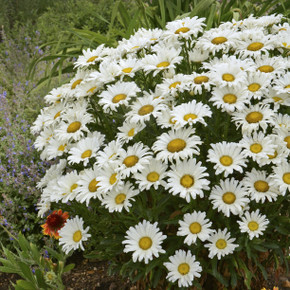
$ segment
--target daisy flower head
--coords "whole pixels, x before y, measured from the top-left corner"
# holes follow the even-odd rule
[[[167,165],[160,161],[152,158],[150,161],[150,163],[145,165],[141,173],[137,173],[133,175],[141,191],[146,190],[148,190],[153,186],[156,191],[160,185],[164,187],[165,187],[166,183],[164,179],[166,176]]]
[[[165,28],[166,28],[164,35],[163,33],[164,38],[171,38],[175,39],[179,38],[183,38],[187,39],[192,37],[197,37],[198,33],[203,31],[203,27],[207,25],[204,24],[205,18],[199,18],[196,16],[191,18],[190,17],[186,17],[182,19],[175,20],[167,23]]]
[[[262,233],[266,230],[268,223],[269,225],[269,221],[266,217],[266,215],[262,215],[259,211],[259,209],[258,209],[254,212],[250,212],[246,211],[241,219],[241,221],[237,221],[239,225],[241,232],[245,232],[249,234],[250,241],[251,240],[255,237],[259,237],[259,236],[264,234]]]
[[[228,217],[232,214],[237,215],[241,213],[243,209],[250,201],[246,196],[247,194],[244,188],[241,183],[233,178],[229,179],[221,180],[219,185],[214,187],[211,192],[209,198],[212,202],[213,206],[213,209],[217,209],[219,212],[223,212],[224,215]]]
[[[40,156],[42,160],[51,160],[57,157],[61,157],[62,156],[69,151],[71,144],[71,143],[66,141],[62,141],[56,138],[52,137],[49,141],[47,145],[43,150]]]
[[[145,124],[140,123],[136,123],[126,119],[121,127],[118,127],[118,131],[120,131],[117,134],[118,141],[119,139],[121,143],[127,143],[134,138],[134,136],[143,130],[146,126]]]
[[[274,78],[276,74],[277,75],[280,76],[285,73],[286,66],[284,58],[279,56],[275,57],[262,56],[260,57],[255,59],[255,64],[256,70],[266,74],[270,74],[268,75],[272,78]]]
[[[278,110],[281,106],[290,106],[290,94],[288,93],[279,93],[274,89],[270,87],[269,90],[268,94],[264,95],[264,100],[263,98],[262,103],[270,104],[274,104],[274,110]]]
[[[135,74],[140,68],[140,62],[137,58],[131,57],[126,58],[128,59],[121,58],[118,64],[120,69],[119,75],[121,76],[121,80],[122,79],[126,76],[133,78]]]
[[[276,186],[270,185],[271,179],[267,174],[266,171],[259,171],[254,168],[253,168],[251,172],[247,172],[243,180],[242,179],[242,183],[247,192],[247,194],[250,198],[251,200],[255,200],[256,202],[260,202],[264,203],[267,200],[271,202],[276,200],[279,193],[278,187]]]
[[[97,80],[92,80],[88,81],[84,81],[77,86],[74,92],[74,97],[78,99],[80,99],[86,97],[90,97],[96,93],[101,89],[103,88],[103,83]]]
[[[213,231],[214,230],[210,229],[212,222],[209,221],[209,219],[206,219],[206,214],[205,212],[197,211],[199,212],[195,211],[193,213],[189,214],[190,213],[185,214],[182,221],[180,219],[179,224],[180,226],[177,233],[177,236],[186,236],[184,243],[190,246],[190,245],[195,244],[197,239],[204,241],[208,239],[210,235]]]
[[[164,265],[169,272],[166,277],[169,281],[173,283],[178,280],[178,287],[187,287],[192,286],[192,283],[195,277],[199,278],[201,275],[202,268],[199,263],[196,259],[195,255],[192,255],[190,251],[176,250],[174,255],[169,257],[169,262],[165,262]]]
[[[65,100],[69,93],[70,89],[70,85],[69,84],[65,84],[57,88],[52,89],[44,98],[46,103],[51,104],[51,105],[54,104],[59,103]]]
[[[210,52],[208,50],[204,50],[203,47],[199,47],[195,46],[192,50],[188,52],[189,57],[189,61],[192,62],[196,63],[200,63],[208,59],[209,57]]]
[[[168,179],[166,187],[172,195],[178,195],[183,198],[188,202],[190,202],[190,196],[194,199],[196,198],[196,195],[204,196],[203,190],[209,190],[210,181],[205,178],[210,175],[206,172],[206,168],[202,166],[202,162],[197,162],[195,158],[190,158],[192,159],[181,161],[177,159],[176,164],[172,164],[170,168],[171,170],[167,172]]]
[[[131,226],[126,233],[125,240],[121,243],[125,245],[124,253],[133,252],[132,258],[134,263],[138,261],[140,262],[144,260],[145,264],[149,264],[149,261],[153,260],[153,257],[159,257],[159,253],[165,253],[165,250],[163,250],[161,245],[167,236],[162,233],[158,227],[158,223],[151,224],[149,221],[143,220],[143,222],[139,222],[135,227]]]
[[[89,47],[86,51],[84,48],[82,52],[83,54],[79,56],[77,60],[74,64],[74,67],[86,68],[90,66],[94,65],[98,62],[102,61],[105,55],[106,55],[106,51],[103,43],[97,47],[98,48],[91,50]]]
[[[43,234],[45,235],[49,235],[50,237],[54,237],[55,239],[59,239],[59,231],[65,224],[69,216],[68,212],[62,212],[62,210],[61,209],[53,211],[46,219],[46,222],[42,225],[41,226],[43,229]]]
[[[89,228],[84,229],[84,223],[83,219],[78,216],[76,216],[76,217],[72,219],[68,219],[65,225],[59,231],[59,243],[62,247],[63,251],[67,254],[72,250],[80,249],[84,251],[83,242],[87,241],[91,236],[92,235],[88,234]]]
[[[210,91],[213,84],[215,84],[211,81],[210,76],[210,74],[206,72],[198,73],[194,72],[190,75],[190,79],[189,88],[195,95],[199,94],[201,95],[204,90],[206,91]]]
[[[200,102],[196,102],[196,100],[192,100],[192,101],[188,103],[184,103],[173,108],[171,113],[173,117],[172,121],[175,122],[176,126],[180,126],[183,127],[187,125],[188,124],[192,125],[197,123],[199,122],[206,126],[207,126],[207,124],[204,119],[204,117],[210,117],[212,116],[212,112],[209,106]]]
[[[110,213],[115,211],[120,212],[124,209],[125,209],[128,213],[132,205],[131,201],[132,202],[136,200],[133,197],[139,194],[139,191],[134,189],[134,187],[128,182],[117,187],[115,187],[105,194],[102,200],[102,205],[103,205],[108,209]]]
[[[139,87],[134,83],[136,82],[123,82],[119,81],[114,84],[107,87],[107,90],[103,91],[99,96],[99,103],[103,108],[105,112],[116,111],[117,111],[117,108],[121,105],[128,106],[129,102],[129,101],[132,97],[136,97],[139,92],[141,91]]]
[[[136,123],[138,122],[144,124],[144,122],[149,121],[151,115],[155,117],[155,118],[159,115],[161,114],[160,111],[165,109],[166,108],[161,98],[154,98],[154,95],[150,94],[151,93],[144,92],[144,96],[139,98],[133,103],[132,103],[130,107],[132,109],[124,116],[131,122]]]
[[[287,72],[286,74],[281,77],[275,79],[274,84],[274,89],[280,94],[282,94],[287,93],[289,96],[290,98],[290,72]]]
[[[211,93],[212,95],[210,99],[210,100],[213,104],[215,106],[219,109],[224,112],[231,113],[235,111],[242,111],[245,107],[246,104],[249,104],[249,100],[246,95],[246,89],[243,87],[229,87],[227,86],[222,88],[218,87],[215,87]]]
[[[172,129],[166,133],[164,133],[158,137],[152,147],[155,153],[157,153],[156,159],[161,160],[167,163],[168,161],[172,162],[174,160],[184,159],[193,155],[199,155],[199,150],[198,145],[203,144],[199,136],[194,135],[195,131],[193,128],[180,128],[178,129]]]
[[[167,128],[177,128],[176,123],[176,121],[173,121],[173,118],[171,110],[169,108],[165,110],[163,110],[161,111],[161,115],[157,116],[156,121],[159,127],[160,126],[162,129]]]
[[[246,167],[246,163],[247,159],[241,154],[242,150],[238,143],[228,142],[223,141],[215,144],[211,144],[212,149],[209,148],[207,161],[214,163],[214,169],[216,170],[216,174],[224,173],[225,178],[230,174],[231,174],[235,171],[242,173],[244,169],[241,167]]]
[[[233,120],[238,128],[241,127],[242,133],[247,132],[257,131],[260,127],[264,133],[267,129],[269,125],[275,125],[274,116],[275,116],[275,112],[266,104],[262,104],[262,105],[258,103],[259,104],[253,105],[248,106],[250,107],[245,107],[243,111],[233,112],[232,117]]]
[[[218,260],[219,260],[223,257],[234,252],[235,248],[239,246],[240,245],[232,243],[237,239],[233,238],[230,238],[230,234],[227,230],[226,227],[223,231],[219,229],[212,234],[208,240],[210,243],[205,244],[204,246],[209,249],[209,258],[212,258],[211,259],[215,256],[217,256]]]
[[[118,168],[118,172],[121,172],[121,178],[123,177],[127,177],[132,173],[136,173],[137,171],[141,171],[143,170],[145,165],[150,163],[150,159],[152,158],[152,153],[149,148],[150,147],[144,146],[142,142],[138,142],[133,145],[128,147],[127,150],[121,149],[120,148],[118,160],[120,167]]]
[[[144,57],[141,61],[141,65],[143,69],[147,74],[153,71],[153,76],[156,76],[159,72],[170,69],[175,69],[176,65],[180,63],[181,62],[183,58],[180,54],[181,53],[181,49],[169,48],[162,50],[156,52],[158,53],[150,55],[149,54]]]
[[[122,143],[118,139],[110,142],[102,149],[104,150],[99,150],[97,156],[96,155],[97,163],[96,161],[97,166],[101,167],[108,163],[115,163],[117,158],[119,154],[119,152],[122,148]]]
[[[270,175],[271,179],[270,185],[277,186],[278,186],[279,190],[281,195],[285,196],[288,189],[288,193],[290,190],[290,163],[288,162],[282,162],[282,163],[275,165],[277,166],[273,168],[273,173]]]
[[[87,81],[98,81],[105,84],[109,83],[115,80],[118,75],[120,71],[120,69],[117,63],[117,60],[108,58],[102,61],[97,71],[94,71],[90,72],[87,78]]]

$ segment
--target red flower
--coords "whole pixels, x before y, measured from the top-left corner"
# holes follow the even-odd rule
[[[69,216],[68,212],[64,212],[63,214],[61,209],[58,210],[55,210],[54,212],[47,217],[45,224],[41,225],[41,226],[43,229],[43,234],[45,235],[49,235],[50,237],[54,237],[55,239],[59,239],[60,236],[59,236],[58,232],[64,225]]]

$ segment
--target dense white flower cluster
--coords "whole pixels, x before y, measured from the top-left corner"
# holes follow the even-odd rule
[[[165,29],[148,30],[141,28],[127,40],[123,39],[116,48],[108,48],[102,45],[95,49],[85,50],[75,63],[76,73],[70,82],[51,91],[45,98],[47,105],[32,126],[32,132],[39,134],[34,144],[44,160],[59,160],[58,165],[53,165],[38,185],[43,191],[38,207],[40,216],[44,215],[52,202],[62,202],[75,201],[89,205],[92,199],[98,199],[109,212],[128,212],[133,209],[137,197],[148,192],[171,195],[177,210],[176,199],[183,205],[190,204],[197,199],[208,202],[206,212],[199,208],[197,203],[194,211],[185,213],[180,219],[177,235],[189,246],[202,240],[210,258],[220,258],[234,252],[237,246],[230,227],[220,229],[215,223],[214,215],[223,215],[229,219],[234,216],[235,227],[240,229],[240,235],[248,235],[249,239],[263,235],[270,221],[261,211],[252,211],[265,202],[273,202],[290,191],[290,116],[286,113],[290,105],[290,70],[289,50],[290,29],[288,24],[283,22],[282,15],[272,15],[259,18],[251,17],[242,21],[228,22],[208,31],[204,31],[204,19],[186,18],[168,23]],[[143,261],[147,263],[165,252],[166,228],[156,220],[152,223],[141,216],[135,220],[144,220],[131,226],[124,236],[125,252],[133,252],[133,261]],[[191,286],[194,277],[200,277],[201,267],[190,251],[176,250],[165,264],[170,282],[178,281],[178,286]],[[76,225],[72,219],[65,228],[59,232],[64,251],[79,248],[90,235],[82,227],[82,221],[78,218]]]

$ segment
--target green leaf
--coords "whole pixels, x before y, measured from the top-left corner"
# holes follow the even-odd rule
[[[44,247],[48,252],[49,254],[55,258],[60,261],[63,261],[64,258],[62,254],[57,252],[51,248],[50,248],[46,246]]]
[[[70,264],[64,267],[63,272],[64,273],[71,271],[73,268],[74,270],[75,264],[71,263],[73,264]]]
[[[35,274],[38,286],[40,286],[42,288],[47,288],[47,284],[45,282],[42,271],[40,269],[36,269],[35,272]]]
[[[34,284],[28,281],[22,280],[17,280],[17,283],[15,289],[19,289],[32,290],[36,289],[37,290],[37,289]]]
[[[21,271],[20,275],[24,278],[32,282],[35,282],[35,278],[29,266],[23,262],[19,261],[18,264]]]

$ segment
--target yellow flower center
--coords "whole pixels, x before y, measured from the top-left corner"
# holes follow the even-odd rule
[[[79,85],[82,81],[82,79],[79,79],[77,80],[72,84],[71,89],[75,89],[77,85]]]
[[[201,84],[209,81],[209,78],[206,76],[199,76],[194,78],[194,83],[197,84]]]
[[[132,50],[140,48],[140,46],[135,46],[131,48]]]
[[[93,62],[97,57],[98,59],[98,56],[94,56],[90,57],[87,61],[87,63]]]
[[[248,223],[248,228],[252,231],[256,231],[259,227],[258,223],[254,221],[252,221]]]
[[[274,68],[272,66],[268,65],[265,65],[261,66],[257,69],[260,71],[265,73],[269,73],[274,71]]]
[[[162,62],[161,62],[158,64],[157,65],[158,68],[167,67],[171,64],[170,63],[166,61]]]
[[[128,136],[130,137],[134,136],[135,130],[134,128],[130,129],[128,132]]]
[[[274,155],[267,155],[269,159],[273,159],[277,157],[278,153],[276,150],[274,153]]]
[[[61,112],[60,110],[59,112],[55,114],[54,119],[58,118],[60,116]]]
[[[142,116],[146,115],[150,113],[154,110],[154,106],[150,105],[146,105],[144,106],[143,106],[139,109],[138,113],[141,117]]]
[[[173,122],[173,118],[175,117],[171,117],[169,120],[169,123],[174,125],[177,121],[175,119]]]
[[[71,192],[74,190],[78,187],[78,183],[77,185],[76,183],[72,185],[70,189],[70,193]]]
[[[187,27],[182,27],[178,29],[175,31],[175,34],[185,33],[191,30]]]
[[[116,154],[117,153],[113,153],[109,158],[109,159],[113,158]]]
[[[262,180],[259,180],[254,183],[254,188],[259,192],[267,192],[269,190],[269,186],[267,182]]]
[[[98,88],[95,86],[93,87],[88,90],[87,89],[87,93],[92,93]]]
[[[219,249],[223,249],[227,246],[227,242],[223,239],[218,239],[216,242],[216,247]]]
[[[81,126],[81,122],[77,121],[73,122],[67,127],[67,133],[74,133],[79,130]]]
[[[117,94],[117,95],[113,97],[112,101],[113,103],[117,103],[121,101],[121,100],[125,100],[127,96],[128,95],[122,94]]]
[[[286,145],[289,150],[290,148],[290,136],[288,136],[284,138],[284,141],[288,144]]]
[[[264,44],[260,42],[254,42],[250,44],[249,44],[247,48],[248,50],[253,51],[257,51],[261,49],[262,47],[263,49]]]
[[[152,244],[152,239],[150,237],[144,236],[146,237],[142,237],[139,241],[139,247],[144,250],[149,250],[147,249],[151,248]]]
[[[188,121],[190,119],[194,120],[195,119],[198,117],[196,114],[190,114],[192,113],[184,115],[183,119],[186,121]]]
[[[227,41],[228,39],[225,37],[216,37],[212,39],[211,42],[213,44],[218,45],[223,43]]]
[[[181,275],[185,275],[189,273],[190,269],[190,267],[188,263],[181,263],[180,265],[179,263],[178,270],[178,271]]]
[[[230,156],[226,155],[222,155],[224,156],[220,157],[220,163],[224,166],[230,166],[233,162],[233,160]]]
[[[229,82],[231,82],[235,80],[235,77],[231,74],[226,74],[228,73],[224,74],[223,73],[222,78],[223,80]]]
[[[73,241],[77,243],[78,242],[82,239],[82,234],[80,230],[76,231],[73,235]]]
[[[287,172],[283,174],[283,180],[286,184],[290,184],[290,172]]]
[[[248,88],[249,91],[254,92],[258,91],[261,87],[261,85],[257,83],[253,83],[249,85]]]
[[[236,195],[232,192],[227,192],[223,194],[222,199],[224,203],[228,204],[232,204],[234,203],[236,199]]]
[[[250,146],[250,151],[257,154],[257,153],[261,152],[263,148],[261,144],[257,143],[255,143]]]
[[[81,156],[82,159],[89,158],[92,154],[92,150],[88,149],[89,150],[84,151]]]
[[[126,195],[123,193],[118,194],[115,198],[115,202],[116,204],[120,204],[124,203],[125,199],[126,199]]]
[[[245,118],[248,123],[257,123],[263,119],[263,114],[259,112],[252,112],[248,114],[247,114],[246,118]]]
[[[64,151],[67,145],[68,144],[63,144],[65,145],[61,145],[58,147],[58,151]]]
[[[167,150],[172,153],[176,152],[180,152],[181,151],[186,147],[186,142],[182,139],[179,138],[175,139],[169,142],[167,146]]]
[[[122,72],[126,73],[130,73],[133,69],[132,67],[130,67],[122,69]]]
[[[191,223],[189,227],[190,231],[192,234],[196,234],[201,232],[201,227],[202,229],[201,225],[197,222],[192,222],[194,223]]]
[[[290,88],[290,84],[288,85],[287,85],[283,88],[288,89]]]
[[[180,180],[180,184],[184,187],[186,188],[190,188],[194,183],[194,179],[191,175],[185,174],[187,175],[182,176]]]
[[[147,180],[151,182],[155,182],[159,180],[160,175],[155,171],[151,172],[147,175]]]
[[[223,96],[223,101],[226,103],[231,104],[236,103],[237,97],[233,94],[227,94]]]
[[[126,157],[123,162],[123,165],[124,163],[126,167],[132,167],[138,162],[139,158],[135,155],[131,155],[131,156]]]
[[[100,182],[95,180],[97,179],[93,179],[89,184],[88,188],[90,192],[94,192],[100,187],[96,185]]]
[[[273,102],[276,102],[283,100],[282,99],[282,98],[275,96],[271,98],[275,101]]]
[[[176,88],[176,86],[182,84],[180,83],[182,82],[178,81],[173,83],[169,86],[170,90],[172,88]]]
[[[117,173],[113,173],[115,174],[112,174],[109,180],[109,182],[112,186],[117,180],[117,177],[116,179]]]

